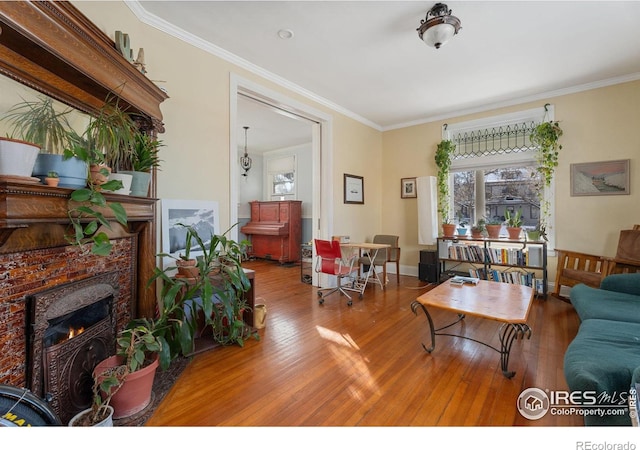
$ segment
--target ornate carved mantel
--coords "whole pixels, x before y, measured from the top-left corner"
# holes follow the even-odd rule
[[[109,95],[116,95],[120,105],[136,116],[137,122],[152,135],[164,131],[160,103],[169,97],[118,52],[113,41],[72,5],[63,1],[0,1],[0,73],[77,109],[91,114],[97,111]],[[0,182],[0,254],[65,245],[64,234],[67,223],[67,201],[72,190],[6,182]],[[129,229],[114,228],[113,234],[135,234],[137,238],[137,307],[138,315],[151,316],[155,310],[155,290],[145,288],[155,266],[156,242],[156,199],[106,194],[107,201],[118,201],[124,206],[129,218]],[[151,197],[157,196],[155,173],[151,185]]]

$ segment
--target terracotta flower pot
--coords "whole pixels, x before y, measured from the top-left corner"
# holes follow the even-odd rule
[[[149,405],[151,398],[152,388],[156,370],[159,364],[158,356],[155,360],[150,364],[135,372],[128,374],[119,390],[112,397],[110,404],[114,409],[113,419],[116,419],[130,416],[141,411]],[[94,376],[98,376],[108,368],[116,367],[122,364],[123,360],[120,356],[111,356],[98,364],[94,370]]]
[[[103,184],[108,181],[108,177],[101,173],[101,169],[106,169],[110,174],[112,169],[105,165],[98,165],[92,164],[90,167],[90,180],[92,184],[98,186]]]
[[[446,237],[454,237],[456,230],[456,225],[454,224],[442,224],[443,232],[443,236]]]
[[[53,187],[57,187],[59,183],[60,179],[58,178],[45,177],[45,183],[49,186]]]
[[[177,260],[176,265],[178,272],[178,274],[184,277],[191,278],[197,278],[199,275],[199,269],[197,266],[197,260],[193,259],[187,260]]]
[[[522,229],[521,227],[507,227],[507,231],[509,236],[509,239],[514,240],[519,240]]]
[[[497,239],[500,237],[500,233],[502,226],[503,225],[486,225],[487,233],[489,238],[493,239]]]

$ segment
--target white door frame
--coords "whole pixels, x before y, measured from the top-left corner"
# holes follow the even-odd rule
[[[237,109],[239,93],[251,97],[275,107],[308,119],[315,122],[312,126],[312,160],[313,164],[312,173],[313,192],[312,201],[312,238],[327,238],[333,234],[333,151],[332,140],[333,117],[308,105],[271,90],[261,85],[232,73],[230,77],[230,126],[229,130],[230,142],[229,154],[230,158],[230,165],[229,169],[230,177],[230,226],[238,222],[238,196],[240,169],[237,153]],[[316,272],[312,271],[313,279],[312,284],[317,287],[319,282]],[[230,237],[236,241],[238,237],[238,230],[235,226]],[[322,280],[322,285],[326,285],[326,280]]]

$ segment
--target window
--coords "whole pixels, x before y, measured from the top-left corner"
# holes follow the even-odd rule
[[[267,184],[265,192],[268,192],[271,200],[292,200],[296,199],[296,159],[295,155],[272,157],[266,160],[267,175],[266,182]]]
[[[530,144],[529,135],[535,126],[545,120],[553,120],[553,111],[552,107],[523,111],[517,113],[462,123],[443,126],[443,139],[449,139],[457,146],[452,160],[450,182],[450,216],[472,224],[482,218],[504,221],[506,211],[514,212],[521,209],[524,220],[524,229],[534,229],[540,222],[540,200],[537,195],[538,187],[544,184],[536,168],[537,147]],[[544,191],[543,201],[550,202],[549,212],[553,212],[552,195],[552,188]],[[547,233],[551,242],[553,235],[552,230],[553,214],[547,220]]]

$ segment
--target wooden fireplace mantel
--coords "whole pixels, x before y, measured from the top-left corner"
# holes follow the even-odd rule
[[[0,74],[8,77],[88,114],[95,114],[109,96],[134,117],[139,127],[152,136],[165,132],[160,105],[169,96],[118,51],[113,40],[86,17],[68,1],[22,1],[0,1]],[[67,219],[67,201],[72,190],[0,181],[0,253],[23,251],[18,249],[48,248],[62,245]],[[124,207],[129,217],[128,230],[115,229],[114,233],[135,234],[137,243],[137,315],[151,317],[155,312],[156,295],[155,284],[147,289],[146,282],[151,276],[155,267],[156,251],[155,199],[106,194],[107,201],[119,201]],[[158,194],[155,172],[151,179],[150,196],[154,198]]]
[[[34,250],[69,245],[64,237],[70,223],[67,213],[72,189],[52,187],[38,184],[25,184],[10,182],[0,182],[0,253],[24,252]],[[107,231],[114,237],[132,235],[136,236],[137,246],[136,258],[137,262],[135,278],[139,281],[136,287],[137,304],[133,307],[137,315],[151,317],[155,312],[155,290],[147,288],[146,283],[154,272],[156,257],[155,234],[155,206],[157,199],[152,198],[103,193],[108,202],[119,202],[125,209],[128,219],[128,228],[118,231],[119,224],[114,221],[113,231]],[[108,207],[101,211],[108,218],[113,218],[113,213]]]

